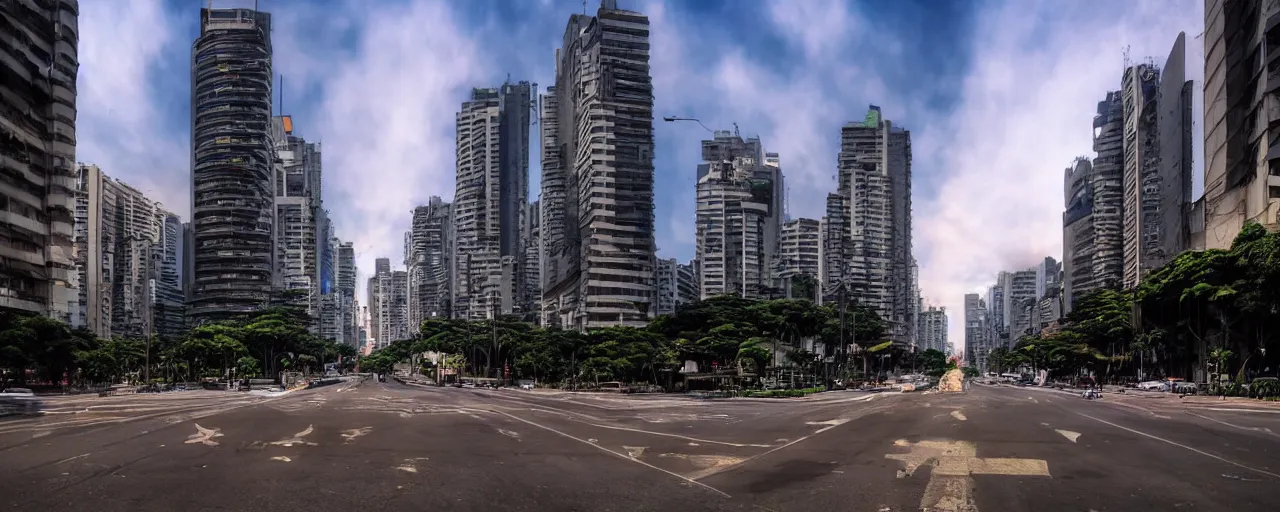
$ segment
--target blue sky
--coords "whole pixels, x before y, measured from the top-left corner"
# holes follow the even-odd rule
[[[781,153],[792,217],[821,217],[825,194],[833,190],[840,125],[863,117],[869,103],[882,106],[885,117],[913,132],[914,240],[925,301],[949,309],[951,342],[962,344],[962,295],[989,286],[997,271],[1024,268],[1049,255],[1061,255],[1062,172],[1076,155],[1090,155],[1091,118],[1097,101],[1119,85],[1125,47],[1133,59],[1152,56],[1161,64],[1180,30],[1188,34],[1189,79],[1201,79],[1203,3],[1195,0],[1026,0],[955,2],[928,0],[618,0],[619,5],[650,16],[656,115],[695,116],[714,129],[738,125],[744,135],[759,135],[767,150]],[[435,195],[453,197],[454,114],[471,87],[497,86],[507,78],[536,82],[542,89],[553,82],[554,54],[569,14],[583,11],[582,0],[259,0],[259,7],[273,14],[274,63],[284,112],[293,116],[298,134],[323,143],[326,207],[333,213],[339,238],[354,241],[362,271],[371,269],[376,256],[399,262],[412,207]],[[189,210],[189,59],[203,0],[128,0],[126,9],[114,2],[81,2],[78,157],[143,190],[185,217]],[[660,256],[688,260],[694,253],[694,174],[700,140],[708,134],[693,123],[656,124],[656,229]],[[253,0],[214,0],[214,6],[252,6]],[[538,158],[534,155],[531,197],[537,196]]]

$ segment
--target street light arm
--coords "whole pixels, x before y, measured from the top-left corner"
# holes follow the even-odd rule
[[[715,131],[706,126],[703,122],[696,118],[692,118],[673,116],[664,116],[663,120],[667,122],[688,121],[695,122],[707,131],[714,134]]]

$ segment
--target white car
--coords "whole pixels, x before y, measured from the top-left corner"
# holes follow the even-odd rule
[[[1152,380],[1154,381],[1147,381],[1139,383],[1136,387],[1141,390],[1164,391],[1168,389],[1168,384],[1164,381]]]

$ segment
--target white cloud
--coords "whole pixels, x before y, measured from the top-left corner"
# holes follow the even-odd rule
[[[172,211],[186,217],[190,209],[187,138],[170,135],[160,123],[165,118],[156,103],[153,90],[145,85],[153,82],[162,50],[167,46],[188,43],[176,40],[171,20],[167,18],[160,0],[137,0],[124,9],[107,2],[85,2],[80,6],[78,54],[80,65],[77,81],[77,159],[82,162],[98,164],[104,172],[137,188],[153,199],[161,201]]]
[[[1133,59],[1152,54],[1161,65],[1179,31],[1187,31],[1190,44],[1204,19],[1190,4],[1181,10],[1161,1],[1115,4],[1102,13],[1063,12],[1057,2],[1035,4],[1015,1],[979,15],[972,42],[971,69],[962,84],[961,102],[950,116],[928,132],[924,143],[939,150],[936,155],[916,155],[916,162],[933,160],[947,176],[936,197],[915,203],[916,255],[921,264],[920,284],[928,301],[950,309],[949,338],[958,347],[963,344],[963,293],[982,292],[1000,270],[1027,268],[1049,255],[1061,260],[1063,193],[1063,172],[1075,156],[1092,155],[1091,128],[1096,104],[1108,90],[1118,89],[1123,65],[1123,48],[1129,45]],[[1197,73],[1194,61],[1188,73]]]
[[[354,242],[360,273],[359,290],[378,257],[389,257],[397,267],[403,252],[403,233],[409,229],[412,209],[434,194],[449,199],[453,196],[455,163],[454,116],[468,88],[480,84],[487,76],[475,42],[456,26],[454,13],[442,2],[425,0],[398,7],[367,9],[358,3],[348,4],[344,11],[360,29],[354,52],[318,51],[309,45],[306,32],[315,28],[303,18],[280,19],[283,25],[275,58],[299,78],[298,90],[317,87],[319,96],[308,117],[298,121],[303,136],[323,143],[326,203],[335,213],[335,230],[340,238]]]

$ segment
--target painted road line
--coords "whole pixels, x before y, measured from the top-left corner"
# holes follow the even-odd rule
[[[1257,468],[1233,461],[1217,455],[1186,445],[1127,427],[1085,414],[1076,412],[1077,415],[1139,435],[1169,444],[1238,467],[1280,480],[1280,474]]]
[[[678,478],[692,485],[706,489],[727,498],[732,496],[720,490],[687,477],[631,457],[628,455],[617,452],[598,445],[594,439],[585,440],[568,433],[501,411],[495,411],[496,413],[504,415],[521,422],[531,425],[596,448],[616,456],[624,460],[630,461]]]
[[[925,512],[977,512],[972,475],[1035,476],[1050,477],[1047,461],[1039,459],[996,458],[978,458],[976,446],[973,442],[945,440],[925,440],[913,443],[905,440],[897,440],[893,445],[907,448],[909,452],[901,454],[886,454],[885,458],[902,462],[905,468],[898,471],[897,476],[901,478],[912,476],[919,467],[927,465],[932,466],[930,478],[920,502],[920,509]]]

